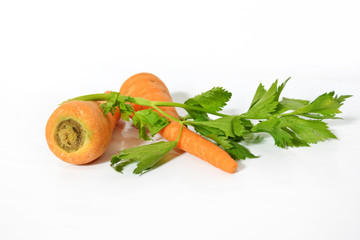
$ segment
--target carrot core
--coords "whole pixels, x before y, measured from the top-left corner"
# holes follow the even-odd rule
[[[72,119],[68,119],[60,122],[57,126],[55,132],[54,139],[58,146],[67,152],[72,152],[76,151],[82,147],[84,143],[85,134],[85,130],[81,124],[76,121]]]

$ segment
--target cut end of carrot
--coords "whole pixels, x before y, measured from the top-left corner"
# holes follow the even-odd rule
[[[112,116],[109,112],[105,117],[99,103],[100,102],[84,101],[71,101],[61,105],[53,112],[48,121],[46,127],[46,140],[51,151],[60,159],[68,163],[79,165],[86,164],[96,159],[104,153],[111,140],[113,128],[114,128],[118,117],[117,115]]]
[[[61,121],[57,126],[54,135],[54,137],[55,141],[60,148],[67,152],[73,152],[78,150],[83,146],[85,137],[85,131],[82,125],[76,121],[72,119],[68,119]]]

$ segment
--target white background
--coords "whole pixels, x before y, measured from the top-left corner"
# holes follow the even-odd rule
[[[0,239],[318,239],[360,239],[360,192],[359,129],[360,60],[359,7],[356,1],[111,1],[5,1],[0,1],[0,94],[1,98],[0,141]],[[285,97],[312,99],[325,92],[334,90],[339,94],[354,94],[342,107],[344,120],[329,121],[329,125],[339,139],[317,144],[307,148],[283,150],[275,147],[270,137],[260,144],[247,146],[261,158],[242,161],[236,174],[227,174],[188,154],[172,153],[173,159],[155,170],[141,176],[132,175],[133,164],[122,175],[111,169],[108,162],[111,155],[124,148],[141,144],[136,138],[136,131],[121,122],[117,125],[110,148],[98,161],[86,166],[75,166],[67,164],[56,158],[47,147],[44,132],[47,119],[62,101],[75,96],[112,90],[117,91],[127,78],[139,72],[151,72],[160,77],[167,85],[175,100],[180,102],[193,95],[217,86],[223,86],[234,94],[225,112],[235,114],[245,112],[260,81],[267,87],[277,78],[282,81],[291,76],[291,80],[283,93]]]

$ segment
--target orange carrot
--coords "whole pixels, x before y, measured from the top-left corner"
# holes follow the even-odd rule
[[[120,116],[119,112],[117,112],[113,115],[110,113],[104,116],[102,109],[100,107],[100,102],[90,101],[69,101],[59,106],[52,114],[48,120],[46,127],[46,138],[49,148],[57,157],[66,162],[79,165],[88,163],[96,159],[104,153],[110,142],[112,137],[112,132]]]
[[[230,173],[234,173],[236,171],[238,164],[228,153],[213,143],[192,131],[184,127],[180,138],[177,147],[193,155],[198,157],[223,170]],[[125,81],[120,90],[120,94],[133,97],[140,97],[152,101],[172,102],[172,99],[166,85],[155,75],[148,73],[140,73],[135,75],[134,75]],[[166,139],[170,141],[175,141],[179,136],[181,129],[181,124],[170,119],[170,124],[160,131],[160,134]],[[179,115],[174,107],[160,107],[161,110],[174,117],[179,119]],[[135,111],[146,109],[150,107],[133,104]]]

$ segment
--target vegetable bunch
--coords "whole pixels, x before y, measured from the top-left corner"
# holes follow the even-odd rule
[[[236,171],[238,160],[257,157],[246,147],[241,143],[249,139],[258,139],[262,133],[266,133],[273,137],[275,145],[282,148],[308,146],[329,139],[335,139],[336,137],[327,126],[325,119],[338,119],[337,114],[342,113],[339,109],[350,95],[337,96],[334,92],[323,93],[312,101],[292,98],[279,98],[289,79],[280,84],[276,80],[267,90],[261,83],[258,87],[247,112],[237,115],[229,115],[222,112],[232,94],[219,86],[191,98],[182,103],[173,102],[168,90],[163,82],[153,74],[141,73],[133,76],[125,82],[119,92],[85,95],[68,100],[64,104],[80,101],[102,101],[99,105],[104,116],[114,115],[120,113],[122,119],[126,121],[132,121],[139,131],[139,139],[151,141],[155,134],[160,133],[167,141],[154,142],[141,146],[122,150],[111,158],[111,166],[120,173],[130,163],[137,162],[137,166],[134,170],[134,174],[142,174],[150,170],[168,153],[174,148],[178,147],[194,155],[227,172],[232,173]],[[174,107],[182,108],[187,111],[187,116],[179,116]],[[55,130],[49,130],[50,136]],[[190,130],[190,126],[194,131]]]

